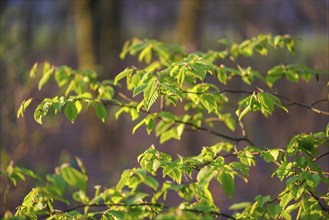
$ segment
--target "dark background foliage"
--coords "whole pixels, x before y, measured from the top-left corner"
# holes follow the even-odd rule
[[[109,0],[55,0],[1,0],[0,14],[1,108],[1,170],[12,160],[15,164],[29,168],[39,173],[52,172],[55,166],[72,159],[75,155],[81,157],[89,171],[91,188],[96,184],[107,185],[115,183],[123,170],[137,164],[136,157],[153,143],[162,151],[185,156],[198,153],[202,147],[213,144],[218,140],[206,133],[185,133],[181,141],[171,141],[160,146],[157,139],[152,136],[147,136],[143,129],[138,130],[135,135],[130,134],[133,123],[123,117],[116,121],[111,113],[106,123],[102,124],[97,118],[93,111],[81,115],[73,125],[62,116],[48,117],[43,126],[34,123],[32,107],[26,113],[25,118],[16,120],[16,112],[20,102],[28,97],[42,98],[54,94],[55,87],[49,87],[40,92],[36,92],[36,81],[28,78],[28,72],[34,63],[47,60],[54,65],[67,65],[77,68],[90,68],[97,71],[101,79],[112,78],[126,66],[138,65],[135,58],[129,58],[123,61],[119,59],[119,54],[124,42],[132,37],[145,38],[153,38],[170,43],[178,43],[184,45],[188,51],[205,50],[218,47],[217,40],[223,38],[239,41],[261,33],[286,34],[302,39],[298,45],[296,58],[281,51],[264,58],[258,57],[240,60],[243,65],[251,65],[259,71],[265,71],[274,65],[285,63],[305,64],[323,70],[328,70],[328,1],[323,0],[305,1],[238,1],[193,1]],[[285,146],[293,134],[323,130],[329,119],[302,108],[290,107],[290,114],[277,110],[268,120],[257,114],[250,114],[246,119],[250,137],[258,146]],[[281,80],[273,90],[298,102],[309,104],[318,99],[326,98],[328,93],[328,75],[322,75],[319,80],[312,80],[310,84],[302,83],[295,85]],[[234,201],[248,200],[261,193],[277,193],[280,189],[280,184],[269,177],[274,167],[261,166],[251,169],[252,180],[247,184],[241,184],[238,179]],[[6,207],[1,201],[1,214],[6,209],[14,210],[33,183],[29,180],[22,183],[9,195]],[[226,197],[217,185],[213,189],[218,197],[214,198],[219,207],[227,208]],[[229,89],[243,89],[243,85],[238,82],[231,82]],[[327,111],[329,106],[325,103],[317,106]],[[223,127],[215,127],[225,133],[230,131]],[[323,164],[329,170],[325,158]]]

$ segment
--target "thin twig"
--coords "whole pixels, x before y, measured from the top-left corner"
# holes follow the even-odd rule
[[[325,207],[320,201],[320,197],[319,199],[312,191],[308,190],[307,191],[313,198],[317,200],[317,202],[320,206],[322,209],[323,210],[327,212],[329,212],[329,207]]]
[[[147,206],[157,207],[165,209],[170,209],[171,207],[166,206],[162,204],[156,203],[141,203],[129,205],[127,204],[119,203],[117,204],[80,204],[71,208],[61,211],[64,212],[68,212],[76,210],[81,208],[88,207],[98,207],[105,208],[117,206],[120,207],[126,207],[130,208],[134,207]],[[226,218],[235,220],[236,219],[232,216],[231,215],[215,211],[205,212],[200,210],[190,209],[181,209],[182,211],[195,212],[193,213],[204,214],[210,214],[218,216],[226,217]]]
[[[228,140],[239,142],[244,141],[250,144],[251,145],[255,146],[253,142],[249,139],[246,137],[237,138],[220,133],[205,127],[199,126],[194,124],[190,122],[186,122],[179,120],[174,120],[174,122],[187,125],[192,127],[198,130],[205,131],[210,133],[219,137],[221,137]]]
[[[327,99],[322,99],[318,100],[312,103],[311,106],[312,107],[317,104],[323,102],[328,102],[329,100]]]
[[[314,105],[319,103],[322,102],[328,101],[328,99],[324,99],[318,100],[314,102],[310,105],[308,105],[301,103],[293,101],[290,99],[281,95],[275,94],[276,93],[271,93],[267,92],[270,94],[277,97],[285,100],[290,103],[287,103],[282,105],[289,106],[296,106],[305,108],[317,113],[320,114],[329,116],[329,112],[328,111],[324,111],[313,107]],[[187,93],[199,95],[206,94],[206,93],[215,94],[229,93],[238,94],[246,94],[250,95],[254,93],[255,92],[250,91],[240,90],[224,90],[217,92],[207,91],[209,92],[195,92],[183,90],[180,90],[184,93]]]
[[[329,155],[329,152],[327,152],[313,159],[313,163],[314,162],[327,155]]]

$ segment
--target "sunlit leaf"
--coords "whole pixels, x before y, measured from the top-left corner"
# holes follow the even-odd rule
[[[94,105],[94,108],[99,119],[104,123],[105,123],[105,120],[107,116],[107,112],[106,109],[102,103],[98,102],[97,101]]]
[[[233,194],[234,194],[235,188],[234,176],[227,172],[223,171],[218,174],[217,179],[221,184],[225,193],[226,193],[229,198],[232,198]]]
[[[64,112],[65,115],[67,119],[68,119],[72,122],[70,123],[74,123],[74,122],[78,115],[78,110],[74,102],[68,102],[65,107]]]
[[[32,98],[31,98],[27,100],[25,100],[23,101],[20,106],[17,112],[17,118],[22,117],[24,117],[24,113],[27,108],[30,104],[32,100]]]

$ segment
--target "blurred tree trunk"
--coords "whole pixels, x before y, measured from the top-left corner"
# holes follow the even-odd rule
[[[97,45],[99,56],[99,60],[106,75],[106,78],[113,78],[119,70],[118,67],[118,62],[120,61],[119,56],[120,51],[123,44],[121,41],[120,32],[120,13],[121,5],[120,1],[115,1],[101,1],[99,5],[97,17],[98,17],[99,30],[98,33],[98,45]]]
[[[175,41],[179,44],[184,45],[188,51],[194,50],[195,48],[196,42],[195,35],[197,24],[197,19],[199,18],[200,12],[201,1],[199,0],[191,0],[189,1],[185,0],[181,0],[180,4],[180,8],[178,14],[178,19],[176,24],[175,35]]]
[[[318,15],[316,7],[317,5],[313,3],[304,1],[299,1],[294,3],[296,4],[296,5],[299,10],[309,19],[312,24],[313,27],[316,34],[319,34],[321,31],[321,23],[319,15]]]
[[[201,14],[201,7],[202,1],[198,0],[181,0],[178,13],[178,17],[176,23],[174,41],[179,44],[184,46],[187,52],[190,52],[195,50],[199,41],[196,34],[200,26],[198,20]],[[181,144],[185,152],[198,152],[199,146],[200,144],[197,136],[190,132],[187,139],[181,141],[180,145]],[[176,109],[175,112],[177,114],[182,114],[184,109]]]
[[[95,67],[95,58],[93,46],[93,30],[92,19],[90,7],[91,0],[77,0],[73,2],[74,11],[75,19],[76,30],[77,54],[78,64],[79,68],[83,68],[94,69]]]
[[[95,25],[94,27],[93,9],[95,9],[95,4],[99,3],[98,1],[88,0],[74,0],[73,3],[75,20],[76,30],[76,41],[78,68],[83,69],[90,69],[96,71],[96,67],[95,62],[96,62],[94,42],[94,34],[96,30]],[[98,147],[102,136],[102,132],[100,128],[94,113],[90,111],[85,115],[87,123],[88,121],[88,126],[83,126],[83,130],[81,151],[90,151],[93,149]]]

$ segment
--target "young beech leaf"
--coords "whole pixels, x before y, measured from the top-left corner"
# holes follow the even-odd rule
[[[218,174],[217,179],[221,184],[224,191],[227,195],[231,199],[234,193],[235,187],[234,176],[227,172],[223,171]]]
[[[46,84],[50,77],[53,73],[55,68],[53,67],[55,66],[50,66],[50,64],[46,62],[44,65],[43,72],[43,74],[38,84],[38,90],[41,90],[44,84]]]
[[[98,102],[93,105],[97,115],[100,120],[104,123],[107,115],[107,112],[103,104],[99,102]]]
[[[147,83],[140,85],[134,88],[133,93],[133,97],[137,96],[137,95],[145,90],[148,85]]]
[[[118,81],[119,81],[124,78],[131,74],[132,74],[133,70],[134,69],[127,68],[121,72],[115,77],[114,81],[114,85],[117,85]]]
[[[46,99],[44,100],[39,104],[35,110],[34,114],[34,118],[37,123],[42,124],[42,120],[44,116],[45,117],[53,103],[50,101],[48,100],[50,99]]]
[[[145,118],[142,120],[137,124],[135,126],[132,131],[132,134],[134,134],[136,130],[146,122],[147,118]]]
[[[157,99],[158,97],[157,85],[157,81],[156,80],[152,80],[145,89],[144,92],[144,96],[143,103],[146,110],[149,111],[150,108]]]
[[[152,47],[154,46],[150,45],[146,47],[145,47],[140,54],[138,58],[138,61],[141,62],[142,62],[143,58],[144,60],[148,65],[151,61],[152,57]]]
[[[121,175],[121,177],[119,181],[116,186],[116,190],[121,191],[123,187],[129,183],[130,178],[132,175],[133,174],[131,170],[129,169],[128,169],[124,171],[123,172]]]
[[[87,181],[88,177],[74,168],[67,166],[63,166],[60,172],[66,183],[83,191],[84,192],[86,191]]]
[[[24,113],[26,109],[30,104],[32,100],[32,98],[31,98],[27,100],[24,100],[21,104],[19,109],[17,113],[17,118],[22,117],[24,117]]]
[[[73,124],[78,115],[78,111],[74,102],[68,102],[65,107],[64,112],[65,115],[67,119],[69,119],[71,122]]]
[[[150,134],[153,129],[155,125],[155,121],[153,117],[148,117],[148,118],[145,123],[146,125],[148,135],[149,134]]]
[[[56,82],[58,86],[58,87],[62,87],[63,86],[68,82],[70,78],[71,70],[69,67],[65,66],[61,67],[57,67],[55,71],[54,77]]]
[[[38,63],[35,63],[30,71],[29,76],[32,78],[34,78],[36,75],[38,67]]]

